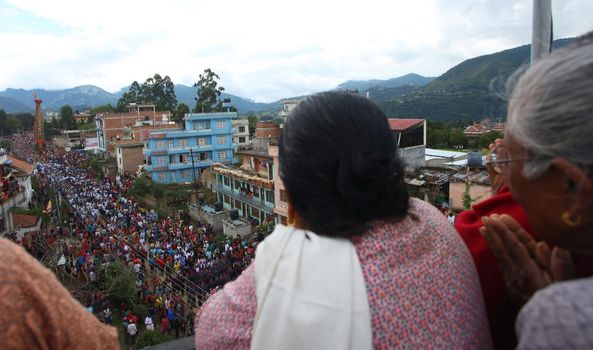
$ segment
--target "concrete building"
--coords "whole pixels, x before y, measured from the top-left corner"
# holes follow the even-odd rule
[[[281,100],[282,105],[282,109],[279,114],[281,118],[285,119],[288,115],[296,106],[299,102],[303,100],[303,98],[287,98]]]
[[[145,158],[142,151],[144,145],[141,140],[131,139],[117,141],[115,144],[117,169],[118,174],[123,175],[126,173],[135,174],[139,170],[139,166],[144,164]]]
[[[274,176],[274,185],[275,203],[274,212],[276,215],[276,222],[286,225],[287,224],[288,208],[287,197],[285,187],[280,177],[281,176]],[[268,149],[268,154],[272,157],[273,161],[273,174],[279,174],[278,150],[278,146],[274,145],[270,145]]]
[[[185,126],[184,130],[163,130],[150,132],[148,139],[144,141],[143,153],[146,158],[146,169],[150,174],[153,181],[160,183],[182,183],[198,181],[202,170],[208,168],[216,163],[229,165],[233,163],[233,150],[235,146],[232,142],[233,129],[230,121],[237,116],[236,112],[219,112],[217,113],[187,113],[184,119]]]
[[[147,132],[151,130],[170,129],[179,127],[171,121],[171,112],[167,111],[156,111],[153,105],[133,105],[130,112],[124,113],[109,113],[97,114],[95,118],[97,139],[98,141],[98,149],[103,152],[108,152],[111,156],[115,156],[115,146],[113,142],[121,139],[130,138],[144,140],[143,135],[147,136]]]
[[[398,154],[405,162],[406,170],[413,170],[425,166],[425,155],[427,128],[425,119],[411,119],[389,118],[389,125],[394,134],[394,136],[398,150]]]
[[[7,154],[0,154],[0,177],[2,184],[2,189],[0,192],[0,235],[5,235],[9,233],[13,233],[15,228],[13,221],[12,209],[16,207],[26,209],[32,197],[31,177],[34,170],[34,166],[26,162],[6,155]]]
[[[274,194],[274,180],[261,177],[256,173],[247,171],[242,169],[233,169],[220,164],[216,164],[211,168],[216,177],[216,185],[215,189],[218,201],[223,204],[224,209],[230,210],[237,209],[239,216],[252,220],[254,224],[260,224],[274,219],[274,207],[275,203]]]
[[[232,119],[232,128],[237,131],[233,135],[233,143],[237,145],[238,149],[246,148],[250,145],[249,124],[248,119],[241,118],[239,119]]]

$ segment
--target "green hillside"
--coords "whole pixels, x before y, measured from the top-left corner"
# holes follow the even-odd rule
[[[498,96],[496,92],[503,92],[506,79],[517,69],[523,65],[528,64],[530,55],[530,44],[492,54],[481,56],[467,60],[452,68],[429,84],[423,87],[418,87],[404,93],[397,90],[392,90],[392,96],[387,96],[384,90],[383,95],[371,96],[390,117],[419,117],[451,123],[461,120],[480,120],[486,117],[501,118],[505,116],[506,110],[506,102]],[[571,39],[561,39],[554,42],[555,48],[567,45]]]

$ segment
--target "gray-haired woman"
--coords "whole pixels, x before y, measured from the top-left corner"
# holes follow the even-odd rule
[[[484,219],[485,226],[482,231],[503,270],[509,291],[517,297],[527,300],[536,289],[546,287],[535,294],[521,310],[516,325],[520,348],[593,348],[593,278],[576,279],[572,281],[555,283],[569,278],[572,274],[570,253],[593,257],[593,117],[593,37],[592,33],[581,38],[571,47],[559,50],[533,65],[518,81],[511,98],[508,113],[508,122],[504,140],[504,150],[492,164],[509,177],[510,187],[514,197],[524,208],[531,223],[542,242],[536,242],[508,215],[495,215]],[[547,243],[555,248],[550,249]]]

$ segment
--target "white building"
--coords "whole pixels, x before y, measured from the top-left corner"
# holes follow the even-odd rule
[[[237,145],[239,148],[243,148],[248,147],[250,143],[249,128],[249,123],[248,119],[241,118],[241,119],[232,119],[233,137],[233,143]]]
[[[16,207],[26,209],[32,197],[32,190],[31,179],[34,169],[34,165],[18,159],[3,154],[0,155],[1,179],[3,186],[2,192],[0,195],[0,235],[4,235],[14,232],[14,228],[12,213],[12,209]],[[7,184],[9,188],[4,189],[4,184]],[[12,180],[13,184],[10,184]]]

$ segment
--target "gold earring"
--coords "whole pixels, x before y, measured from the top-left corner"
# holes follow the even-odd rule
[[[574,227],[580,225],[582,221],[582,217],[578,215],[575,216],[568,211],[564,211],[562,214],[561,218],[564,223],[569,226]]]

